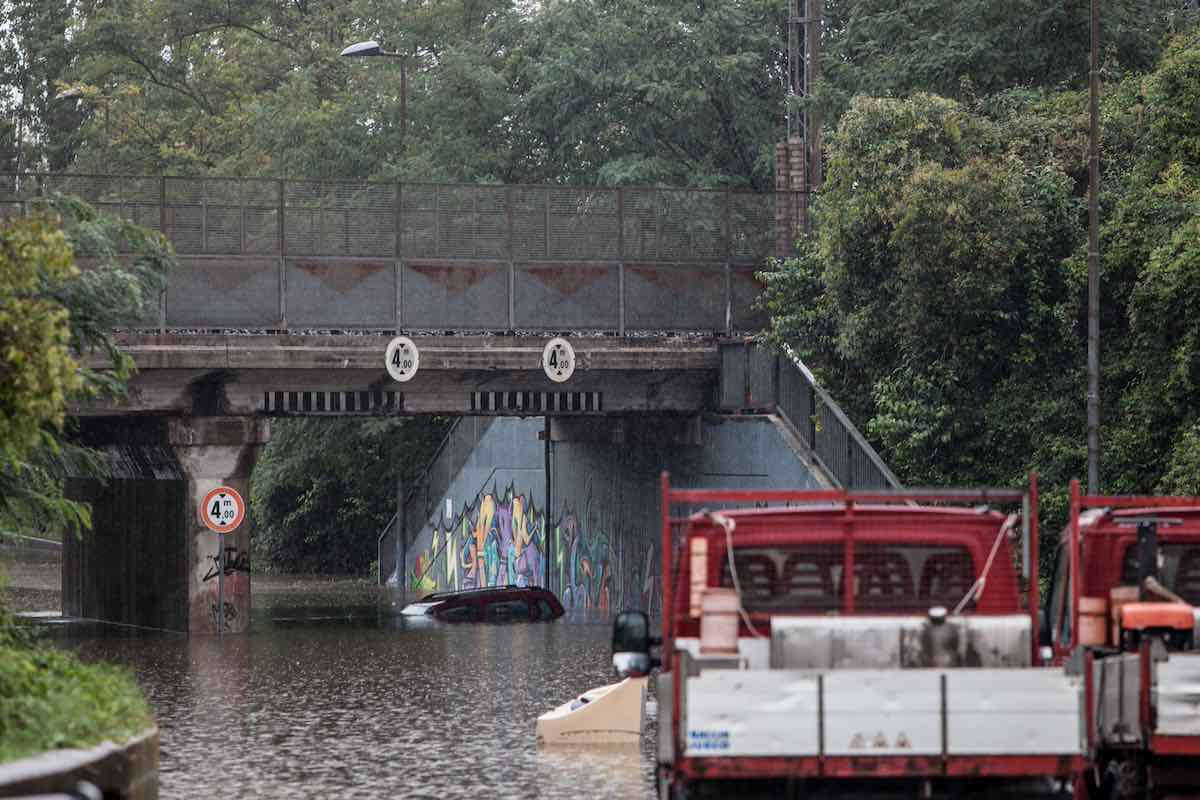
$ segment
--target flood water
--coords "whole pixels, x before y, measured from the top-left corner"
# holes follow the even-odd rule
[[[653,798],[652,734],[640,748],[554,750],[534,746],[535,717],[591,687],[612,682],[609,650],[611,633],[609,618],[565,617],[549,623],[443,624],[404,620],[374,605],[312,607],[309,593],[304,607],[289,607],[287,596],[256,601],[251,634],[223,637],[188,637],[104,629],[78,629],[59,643],[90,659],[103,659],[127,665],[137,676],[154,710],[161,733],[160,795],[165,798],[221,796],[275,798],[389,797],[424,798]]]

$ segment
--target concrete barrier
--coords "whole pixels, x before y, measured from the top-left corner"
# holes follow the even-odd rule
[[[156,800],[158,796],[159,730],[152,728],[121,745],[106,741],[92,748],[55,750],[6,764],[0,764],[0,798],[12,798],[43,794],[71,792],[81,780],[97,786],[104,798],[120,798],[124,800]]]

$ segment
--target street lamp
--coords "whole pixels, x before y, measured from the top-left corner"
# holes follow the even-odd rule
[[[386,51],[373,39],[349,45],[340,52],[341,57],[382,57],[399,59],[401,72],[401,91],[400,106],[402,139],[406,137],[407,121],[407,110],[406,106],[407,94],[407,57],[403,54],[396,52]]]

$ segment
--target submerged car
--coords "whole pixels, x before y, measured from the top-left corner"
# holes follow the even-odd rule
[[[456,591],[436,592],[404,607],[401,612],[402,616],[429,617],[448,622],[472,622],[545,621],[555,619],[563,615],[564,609],[554,593],[541,587],[525,587],[510,585]]]

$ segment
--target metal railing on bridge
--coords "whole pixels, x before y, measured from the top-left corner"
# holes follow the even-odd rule
[[[763,320],[752,304],[761,288],[753,274],[766,257],[790,254],[796,192],[758,193],[730,190],[403,183],[200,177],[29,174],[0,174],[0,215],[24,212],[32,200],[51,191],[77,195],[103,210],[166,233],[180,257],[181,268],[171,276],[157,319],[133,321],[145,327],[285,330],[289,328],[485,330],[640,330],[743,331],[759,329]]]

